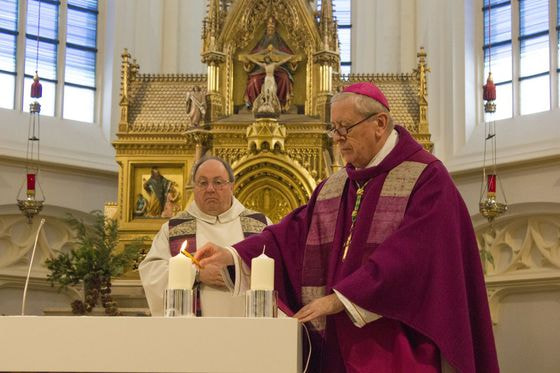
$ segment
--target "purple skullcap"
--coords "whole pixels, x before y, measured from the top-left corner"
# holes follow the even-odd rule
[[[375,100],[384,106],[388,110],[390,110],[388,102],[385,96],[381,90],[377,86],[372,83],[366,82],[361,82],[352,84],[344,88],[342,92],[349,92],[367,96]]]

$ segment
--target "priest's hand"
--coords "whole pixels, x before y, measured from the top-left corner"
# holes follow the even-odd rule
[[[232,255],[229,250],[226,249],[210,242],[204,245],[196,251],[194,255],[195,259],[199,261],[201,266],[205,267],[209,265],[213,265],[217,266],[221,269],[227,266],[234,264],[234,260]]]
[[[207,264],[209,265],[204,265],[202,269],[200,269],[200,274],[199,280],[206,285],[210,285],[220,287],[225,287],[225,283],[222,274],[222,268],[224,268],[219,265],[213,264]]]
[[[313,301],[300,309],[293,317],[298,319],[298,321],[303,322],[307,322],[315,319],[321,316],[325,316],[333,314],[340,312],[344,309],[344,305],[339,299],[336,294],[332,294],[319,298]]]

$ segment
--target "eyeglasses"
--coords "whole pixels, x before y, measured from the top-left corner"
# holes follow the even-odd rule
[[[352,128],[358,125],[379,114],[380,113],[372,113],[354,124],[346,127],[342,126],[338,128],[334,128],[328,131],[327,134],[330,138],[333,138],[336,133],[339,137],[346,137]]]
[[[229,181],[222,179],[215,179],[210,182],[210,181],[204,179],[195,182],[195,187],[199,189],[206,190],[210,184],[216,190],[220,190],[224,189],[227,185],[231,183],[231,181]]]

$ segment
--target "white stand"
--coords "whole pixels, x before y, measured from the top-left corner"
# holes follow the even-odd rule
[[[300,324],[293,318],[175,318],[156,317],[30,316],[0,316],[0,329],[2,337],[0,341],[0,367],[1,371],[22,372],[52,371],[61,372],[188,372],[301,373],[301,359]]]

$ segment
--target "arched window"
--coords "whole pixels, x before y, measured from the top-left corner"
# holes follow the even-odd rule
[[[485,77],[491,60],[494,80],[497,87],[497,108],[495,119],[499,119],[545,111],[557,106],[558,99],[559,27],[559,0],[519,0],[514,2],[507,0],[483,0],[484,53]]]
[[[10,88],[0,94],[0,106],[28,111],[31,100],[29,93],[32,80],[37,68],[43,88],[43,96],[40,101],[42,115],[53,116],[92,123],[95,119],[98,0],[8,0],[3,2],[0,14],[0,81],[7,80]],[[17,92],[21,92],[19,97],[13,100]],[[22,90],[16,90],[17,86],[23,86]],[[17,64],[15,60],[23,62]]]

